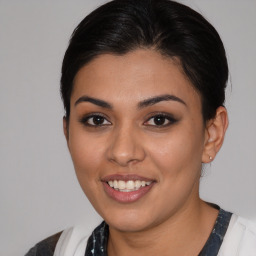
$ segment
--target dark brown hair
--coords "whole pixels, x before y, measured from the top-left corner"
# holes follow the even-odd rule
[[[225,100],[225,90],[228,77],[228,66],[224,46],[215,28],[200,14],[185,5],[169,0],[114,0],[103,5],[95,10],[82,20],[73,33],[68,47],[65,54],[62,67],[61,86],[61,92],[67,119],[69,119],[70,107],[70,101],[73,85],[73,81],[80,68],[90,62],[92,59],[101,54],[108,53],[122,55],[139,48],[153,48],[165,56],[172,58],[178,58],[185,74],[201,96],[202,100],[202,111],[204,122],[214,117],[218,107],[223,105]]]

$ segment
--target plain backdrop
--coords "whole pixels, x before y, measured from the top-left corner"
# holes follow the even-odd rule
[[[100,0],[64,0],[42,0],[0,0],[0,172],[0,255],[8,256],[23,255],[33,245],[44,238],[78,222],[83,221],[92,229],[101,219],[91,207],[78,184],[62,131],[62,123],[63,109],[59,94],[59,86],[61,63],[71,33],[80,20],[93,9],[106,1]],[[205,174],[201,181],[201,197],[245,217],[256,220],[256,174],[255,169],[256,147],[256,17],[256,0],[224,0],[189,0],[184,2],[203,14],[218,30],[225,44],[230,67],[231,78],[228,86],[226,104],[229,114],[230,124],[223,147],[214,162],[205,168]]]

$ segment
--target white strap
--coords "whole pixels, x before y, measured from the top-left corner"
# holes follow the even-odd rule
[[[218,256],[256,256],[256,225],[250,221],[238,216],[234,215],[232,215],[229,226],[223,241],[222,245],[218,254]]]
[[[76,227],[69,228],[63,231],[58,241],[55,249],[54,256],[84,256],[87,244],[87,241],[90,235],[89,233],[88,235],[88,230],[86,230],[81,226],[74,226]]]

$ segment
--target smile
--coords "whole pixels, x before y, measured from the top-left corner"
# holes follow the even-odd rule
[[[129,192],[136,191],[143,187],[148,186],[152,183],[152,181],[148,181],[134,180],[136,181],[130,180],[126,181],[122,180],[112,180],[114,181],[109,181],[107,182],[110,187],[117,191],[125,192]]]
[[[104,190],[106,193],[106,195],[115,201],[119,203],[130,203],[135,202],[143,197],[147,194],[149,193],[149,192],[156,182],[155,180],[134,175],[128,174],[130,175],[122,175],[119,174],[115,175],[111,175],[106,177],[101,180],[103,185]]]

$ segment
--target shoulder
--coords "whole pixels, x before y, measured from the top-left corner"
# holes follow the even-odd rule
[[[103,232],[105,226],[104,223],[106,222],[101,222],[103,223],[99,225],[95,228],[89,227],[83,223],[64,230],[61,235],[56,246],[55,253],[54,251],[54,256],[61,256],[80,255],[84,255],[88,248],[91,248],[91,245],[95,245],[95,240],[98,234]],[[94,255],[98,255],[97,253]]]
[[[230,222],[227,232],[224,238],[223,242],[219,255],[222,256],[231,255],[235,255],[248,256],[255,255],[256,251],[256,223],[249,220],[241,217],[234,214],[231,219]]]
[[[70,227],[54,235],[49,237],[38,243],[32,248],[29,251],[25,256],[68,256],[76,254],[77,255],[84,255],[85,249],[86,251],[87,241],[92,232],[94,228],[93,229],[85,223],[81,223],[71,227]]]
[[[32,248],[31,248],[25,256],[53,256],[57,243],[62,233],[62,231],[61,231],[43,240],[38,243]]]
[[[88,239],[91,234],[91,230],[87,225],[81,224],[79,224],[72,227],[65,229],[62,233],[59,239],[54,252],[54,256],[61,256],[80,255],[84,255],[86,248]]]

